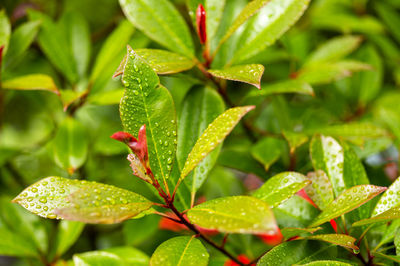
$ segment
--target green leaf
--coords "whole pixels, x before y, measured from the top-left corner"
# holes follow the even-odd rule
[[[6,13],[5,9],[1,9],[0,12],[0,47],[4,46],[2,54],[6,54],[8,47],[9,42],[11,33],[11,25]]]
[[[374,209],[372,213],[372,217],[380,214],[400,204],[400,177],[393,182],[380,198]]]
[[[378,244],[375,248],[377,251],[378,249],[378,248],[387,243],[392,242],[400,225],[400,220],[398,219],[394,221],[388,226],[387,226],[385,231]]]
[[[229,28],[218,44],[218,46],[221,46],[238,28],[257,12],[265,5],[270,1],[268,0],[256,0],[252,1],[247,4],[236,18],[232,25]]]
[[[318,208],[322,210],[326,209],[329,205],[334,199],[334,196],[331,182],[325,172],[321,170],[317,170],[316,172],[308,173],[307,178],[312,182],[310,186],[305,187],[305,191],[307,194],[318,207]]]
[[[126,190],[112,186],[83,180],[74,180],[58,177],[49,177],[39,181],[22,191],[13,201],[19,204],[31,212],[40,216],[52,219],[64,219],[84,222],[89,223],[117,223],[135,216],[140,213],[150,208],[153,204],[142,196]]]
[[[210,124],[197,141],[193,148],[189,154],[181,173],[181,179],[185,178],[208,154],[218,146],[233,129],[243,116],[248,112],[255,108],[253,106],[245,106],[241,107],[237,107],[229,109],[219,116]]]
[[[167,0],[120,0],[120,4],[125,15],[131,23],[145,33],[150,38],[161,44],[174,52],[184,55],[190,58],[194,57],[194,49],[189,30],[183,18],[175,8],[172,3]]]
[[[120,104],[120,116],[125,130],[136,137],[141,126],[145,124],[147,137],[150,165],[156,179],[164,181],[168,178],[171,171],[176,149],[177,138],[176,117],[174,103],[168,90],[164,87],[160,85],[159,78],[149,65],[141,58],[128,46],[128,53],[121,65],[123,68],[122,73],[122,82],[125,86],[125,93]]]
[[[284,130],[282,133],[284,137],[287,141],[289,145],[290,149],[290,153],[294,153],[296,149],[308,141],[308,137],[305,135],[301,133]]]
[[[354,264],[352,264],[340,261],[326,260],[317,260],[319,261],[314,261],[309,263],[303,264],[301,265],[314,266],[350,266]]]
[[[93,94],[89,94],[88,101],[90,103],[97,105],[106,105],[119,104],[124,94],[124,89],[123,88],[109,91],[103,91]]]
[[[268,96],[273,94],[290,93],[294,93],[310,95],[314,95],[314,92],[312,87],[307,83],[301,81],[295,80],[284,80],[286,81],[282,81],[271,84],[267,84],[262,86],[260,91],[252,91],[245,97],[248,98]]]
[[[198,87],[190,91],[184,99],[181,114],[179,121],[178,134],[177,159],[181,170],[182,169],[190,152],[198,139],[209,124],[221,114],[224,110],[224,102],[220,95],[214,90],[207,87]],[[196,169],[185,180],[185,184],[187,184],[192,194],[192,199],[194,199],[194,195],[203,183],[211,170],[215,164],[219,154],[220,147],[218,147],[208,155],[201,161]]]
[[[157,74],[171,74],[181,72],[189,69],[193,67],[195,63],[193,60],[188,59],[188,58],[175,53],[163,50],[155,49],[135,49],[134,52],[148,63]]]
[[[79,237],[81,233],[83,230],[85,224],[80,222],[62,220],[59,224],[56,238],[55,249],[55,257],[59,257],[67,251],[75,242]]]
[[[28,241],[23,237],[18,235],[11,232],[6,228],[0,228],[0,232],[2,239],[0,243],[0,254],[4,256],[27,257],[39,257],[39,253],[35,246],[32,242]]]
[[[270,137],[264,137],[263,139],[259,140],[256,144],[251,147],[251,153],[254,158],[258,161],[263,164],[266,171],[268,171],[269,167],[279,159],[284,152],[286,145],[285,141],[281,139]]]
[[[382,222],[386,222],[397,219],[400,219],[400,206],[396,206],[392,208],[377,215],[371,217],[371,218],[360,220],[354,223],[353,222],[353,226],[360,226],[375,223]]]
[[[45,90],[53,92],[57,94],[59,94],[58,88],[56,86],[53,80],[50,76],[42,74],[32,74],[30,75],[26,75],[3,81],[2,86],[3,89],[24,90]]]
[[[274,233],[277,229],[273,213],[265,202],[256,198],[247,196],[232,196],[230,197],[219,198],[205,202],[190,209],[187,214],[190,221],[197,225],[207,229],[214,229],[221,232],[234,233]]]
[[[299,173],[293,172],[283,172],[272,177],[265,182],[265,183],[251,195],[262,200],[266,202],[269,206],[274,207],[278,206],[283,202],[291,197],[300,190],[306,186],[311,183],[305,176]]]
[[[383,21],[384,22],[394,38],[396,39],[399,44],[400,42],[400,31],[398,27],[400,23],[400,13],[398,12],[389,5],[381,2],[377,2],[376,4],[375,2],[375,8],[379,16]]]
[[[335,199],[308,227],[314,227],[324,223],[339,216],[349,212],[357,208],[370,200],[382,192],[386,190],[386,188],[372,185],[359,185],[346,190]]]
[[[308,58],[305,63],[305,65],[318,64],[318,63],[338,61],[338,60],[343,58],[355,50],[360,44],[363,39],[359,36],[353,36],[350,35],[346,36],[342,36],[331,39],[323,44],[310,54]]]
[[[142,266],[149,265],[149,259],[147,255],[143,252],[135,248],[126,246],[116,247],[98,251],[92,251],[73,255],[73,261],[75,266],[116,266],[120,265],[133,266]]]
[[[72,173],[77,169],[82,166],[85,161],[86,161],[88,149],[88,140],[85,128],[83,126],[80,122],[71,117],[67,117],[60,125],[54,139],[53,149],[55,162],[61,167],[67,170]]]
[[[215,77],[229,80],[238,81],[250,84],[261,90],[260,84],[261,80],[264,70],[264,66],[257,64],[249,64],[247,65],[239,65],[226,68],[220,70],[212,69],[208,71],[211,75]]]
[[[399,256],[400,254],[400,230],[397,230],[396,234],[394,238],[394,242],[396,249],[396,255]]]
[[[355,250],[359,250],[358,246],[357,246],[353,243],[357,240],[353,237],[348,235],[342,234],[319,234],[321,235],[306,236],[308,237],[301,238],[299,239],[318,240],[330,243],[348,248]]]
[[[206,249],[201,242],[193,236],[181,236],[172,238],[162,243],[154,252],[150,260],[150,265],[153,266],[181,266],[185,265],[190,266],[204,266],[208,265],[209,255]]]
[[[400,259],[399,256],[391,255],[384,254],[379,252],[375,252],[374,255],[375,256],[379,258],[382,258],[392,261],[399,263],[400,263]]]
[[[236,63],[244,60],[258,53],[263,50],[268,46],[271,45],[297,21],[306,9],[310,1],[308,0],[271,0],[267,5],[260,10],[258,14],[251,19],[245,29],[239,41],[240,48],[235,51],[232,62]]]
[[[11,35],[9,48],[4,58],[4,63],[5,67],[6,67],[22,58],[23,55],[33,41],[37,34],[39,30],[40,25],[40,21],[34,21],[30,22],[27,22],[18,27]]]
[[[284,237],[285,240],[292,238],[292,237],[301,236],[305,234],[312,234],[317,231],[322,229],[322,227],[310,228],[300,228],[286,227],[281,229],[281,232]]]

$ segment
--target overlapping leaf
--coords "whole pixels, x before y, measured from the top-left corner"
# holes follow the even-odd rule
[[[304,237],[304,239],[314,240],[318,240],[330,243],[348,248],[350,248],[354,250],[358,250],[359,248],[355,244],[356,239],[353,237],[348,235],[342,234],[319,234],[321,235],[316,235]]]
[[[240,65],[234,66],[227,68],[218,70],[216,69],[212,69],[208,71],[213,76],[224,79],[243,82],[250,84],[261,90],[260,84],[261,80],[264,70],[264,66],[257,64],[250,64],[248,65]]]
[[[58,89],[55,84],[53,80],[50,76],[42,74],[30,74],[32,75],[28,75],[17,77],[12,79],[6,80],[2,82],[2,88],[6,89],[23,90],[45,90],[53,92],[59,94]]]
[[[381,197],[375,207],[372,213],[372,216],[376,216],[400,204],[400,178],[397,178],[389,187]]]
[[[320,209],[323,210],[334,200],[334,196],[331,183],[330,183],[329,179],[325,173],[321,170],[316,170],[318,171],[310,173],[306,176],[312,183],[308,186],[304,188],[307,194]]]

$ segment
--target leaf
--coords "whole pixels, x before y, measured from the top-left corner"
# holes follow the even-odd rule
[[[8,48],[11,32],[11,25],[6,13],[5,9],[1,9],[0,12],[0,47],[4,46],[3,51],[2,50],[3,55],[6,54]]]
[[[379,252],[375,252],[374,254],[377,258],[378,257],[390,260],[390,261],[394,261],[395,262],[400,263],[400,259],[399,256],[391,255],[384,254]]]
[[[312,87],[307,83],[296,80],[284,80],[286,81],[282,81],[271,84],[269,84],[261,86],[261,90],[259,91],[252,91],[245,97],[247,98],[260,97],[267,96],[275,94],[288,93],[294,93],[310,95],[314,95],[314,92]]]
[[[251,147],[251,153],[254,158],[258,161],[263,164],[266,171],[268,171],[269,167],[279,159],[284,152],[286,146],[285,145],[286,143],[281,139],[270,137],[264,137],[263,139],[259,140],[256,144]]]
[[[124,93],[124,89],[120,88],[122,89],[118,89],[109,91],[100,92],[93,94],[89,94],[88,101],[89,102],[96,105],[106,105],[119,104],[121,99],[122,98]]]
[[[3,256],[28,257],[39,257],[39,252],[35,246],[33,242],[28,241],[23,237],[18,235],[11,232],[6,228],[0,228],[0,232],[2,239],[0,243],[0,254]]]
[[[4,58],[4,64],[6,68],[11,64],[21,59],[24,53],[28,48],[34,40],[39,30],[40,25],[40,21],[34,21],[30,22],[27,22],[18,27],[11,35],[9,48]]]
[[[156,179],[164,181],[168,178],[171,171],[176,149],[177,138],[176,117],[174,104],[171,96],[169,92],[165,87],[161,86],[157,75],[145,61],[141,58],[128,46],[128,52],[125,60],[121,63],[122,69],[122,82],[125,87],[125,92],[120,104],[120,116],[125,130],[136,137],[141,126],[146,124],[149,156],[151,170],[154,174]]]
[[[239,41],[240,47],[235,52],[233,58],[232,63],[238,63],[258,53],[263,50],[268,46],[271,45],[297,21],[306,9],[310,1],[308,0],[272,0],[260,10],[258,14],[251,19],[245,29]]]
[[[236,18],[232,25],[229,28],[218,44],[218,46],[221,46],[238,28],[257,12],[265,5],[270,1],[268,0],[253,0],[247,4]]]
[[[398,27],[400,23],[400,16],[399,12],[398,12],[390,6],[384,3],[378,3],[375,3],[375,8],[378,14],[378,15],[383,21],[386,25],[388,29],[391,33],[393,37],[397,40],[398,43],[400,43],[400,31]]]
[[[103,250],[97,251],[92,251],[73,255],[73,259],[74,265],[79,266],[114,266],[123,265],[142,266],[149,265],[149,259],[147,255],[143,252],[139,250],[132,247],[126,246],[119,247],[115,247]]]
[[[206,87],[199,87],[191,90],[184,99],[181,114],[179,121],[178,134],[177,159],[180,167],[182,169],[189,154],[196,142],[208,125],[224,111],[225,107],[224,101],[216,91]],[[203,159],[198,166],[185,180],[185,184],[187,184],[192,194],[192,198],[194,199],[194,195],[203,183],[211,170],[215,164],[219,154],[220,147],[218,147]]]
[[[281,232],[284,237],[285,240],[287,240],[293,237],[305,235],[303,234],[312,234],[317,231],[322,229],[322,227],[310,228],[299,228],[287,227],[281,229]]]
[[[396,249],[396,255],[399,256],[400,254],[400,230],[397,230],[396,234],[394,238],[394,242]]]
[[[348,36],[342,36],[333,38],[324,43],[309,55],[308,59],[306,60],[305,65],[308,65],[325,62],[333,62],[343,58],[355,50],[360,44],[363,39],[359,36],[346,35]]]
[[[3,81],[2,84],[2,88],[4,89],[23,90],[45,90],[53,92],[57,94],[59,94],[58,88],[56,86],[53,80],[50,76],[42,74],[29,74],[31,75],[26,75]]]
[[[308,227],[314,227],[324,223],[339,216],[349,212],[357,208],[382,192],[386,190],[386,188],[372,185],[358,185],[346,190],[335,199]]]
[[[77,169],[82,166],[85,161],[86,161],[88,149],[88,140],[87,135],[85,129],[81,123],[71,117],[67,117],[60,125],[54,139],[53,150],[54,158],[56,163],[61,167],[72,173]]]
[[[148,63],[157,74],[169,74],[178,73],[190,69],[194,66],[195,62],[185,57],[175,53],[163,50],[155,49],[135,49],[134,52]]]
[[[201,241],[194,237],[186,236],[181,236],[172,238],[162,243],[154,252],[150,260],[150,265],[153,266],[181,266],[185,265],[190,266],[204,266],[208,265],[209,255],[207,251],[201,242]]]
[[[219,116],[210,124],[197,141],[193,148],[189,154],[181,173],[181,179],[185,178],[208,154],[218,146],[233,129],[243,116],[248,112],[255,108],[253,106],[245,106],[241,107],[237,107],[229,109]]]
[[[194,49],[189,30],[183,18],[175,8],[172,3],[166,0],[120,0],[120,4],[125,15],[131,23],[145,33],[150,38],[175,52],[191,58],[194,56]]]
[[[308,141],[308,137],[305,135],[301,133],[294,132],[286,130],[285,129],[282,133],[284,137],[287,141],[290,147],[290,153],[294,153],[296,149]]]
[[[352,264],[340,261],[326,260],[317,260],[319,261],[314,261],[309,263],[303,264],[301,265],[314,266],[350,266],[354,264]]]
[[[400,206],[395,206],[377,215],[375,215],[370,218],[365,219],[357,221],[358,222],[353,223],[353,226],[360,226],[374,223],[383,222],[387,222],[393,220],[400,219]]]
[[[56,239],[55,248],[55,257],[59,257],[67,251],[75,242],[79,237],[84,227],[84,223],[72,221],[68,221],[64,220],[59,223],[58,228]]]
[[[299,173],[293,172],[283,172],[272,177],[265,182],[265,183],[251,195],[262,200],[266,202],[269,206],[274,207],[278,206],[283,202],[291,197],[300,190],[311,183],[307,180],[305,176]]]
[[[251,233],[255,234],[266,233],[275,233],[277,229],[273,213],[265,202],[256,198],[247,196],[233,196],[229,197],[219,198],[202,203],[190,209],[187,214],[188,217],[191,222],[206,229],[214,229],[219,231],[229,233]]]
[[[334,200],[334,196],[331,182],[330,182],[328,177],[323,170],[318,170],[316,172],[308,173],[307,178],[312,182],[311,185],[305,187],[305,191],[312,201],[317,205],[319,209],[323,210],[327,208],[332,201]]]
[[[257,64],[249,64],[247,65],[240,65],[234,66],[219,70],[215,69],[212,69],[208,71],[212,76],[219,78],[236,81],[244,82],[252,85],[261,90],[260,84],[261,80],[264,70],[264,66]]]
[[[83,180],[74,180],[58,177],[49,177],[39,181],[22,191],[13,201],[19,204],[31,212],[40,216],[52,219],[65,219],[90,223],[113,223],[120,222],[135,216],[141,212],[150,208],[153,204],[142,196],[126,190],[112,186]]]
[[[299,239],[318,240],[330,243],[348,248],[355,250],[359,250],[358,246],[357,246],[353,243],[357,240],[353,237],[348,235],[342,234],[319,234],[321,235],[306,236],[308,237],[301,238]]]
[[[400,204],[400,177],[395,180],[383,194],[380,198],[375,207],[372,213],[372,217],[376,216]]]

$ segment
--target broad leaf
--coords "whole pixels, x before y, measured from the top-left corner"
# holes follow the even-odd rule
[[[316,172],[308,173],[307,178],[312,182],[310,186],[305,187],[305,191],[315,204],[322,210],[326,209],[329,205],[334,199],[334,196],[331,183],[325,172],[321,170],[317,170]]]
[[[215,77],[230,80],[244,82],[252,85],[261,90],[260,84],[261,80],[264,70],[264,66],[257,64],[250,64],[248,65],[239,65],[226,68],[220,70],[214,69],[209,70],[208,72]]]
[[[164,87],[160,85],[159,78],[149,65],[141,58],[128,46],[128,53],[121,65],[122,69],[118,70],[122,72],[122,82],[125,87],[125,92],[120,104],[120,114],[124,130],[137,137],[140,127],[146,125],[148,147],[150,164],[151,169],[157,179],[164,181],[168,178],[173,164],[177,140],[177,132],[175,108],[172,98],[168,90]]]
[[[308,227],[314,227],[324,223],[339,216],[349,212],[353,210],[367,202],[382,192],[386,190],[386,188],[372,185],[359,185],[346,190],[335,199]]]
[[[55,257],[59,257],[67,251],[75,242],[79,237],[84,228],[85,224],[84,223],[72,221],[63,220],[59,223],[57,232],[56,241],[54,246],[55,252]]]
[[[297,21],[303,13],[309,4],[309,0],[272,0],[260,10],[258,14],[251,19],[245,29],[239,41],[240,48],[236,50],[233,58],[233,62],[240,62],[258,53],[263,50],[268,46],[273,44],[281,35],[287,31],[289,27]]]
[[[120,265],[133,266],[142,266],[149,265],[149,259],[147,255],[143,252],[139,250],[132,247],[125,246],[121,247],[115,247],[103,250],[97,251],[92,251],[73,255],[73,261],[74,265],[79,266],[88,266],[86,265],[95,266],[116,266]]]
[[[54,157],[55,161],[59,166],[72,173],[77,169],[82,166],[85,161],[87,157],[88,144],[88,140],[87,135],[85,129],[82,124],[78,121],[71,117],[67,117],[60,125],[54,139],[53,146]]]
[[[311,182],[303,175],[295,172],[283,172],[268,179],[263,186],[256,190],[252,195],[253,196],[262,200],[266,202],[270,207],[275,207],[291,197]]]
[[[358,250],[359,248],[353,243],[357,240],[353,237],[348,235],[342,234],[319,234],[321,235],[316,235],[304,237],[303,239],[316,240],[318,240],[330,243],[348,248],[350,248],[354,250]]]
[[[360,226],[374,223],[383,222],[387,222],[393,220],[400,219],[400,206],[396,206],[394,207],[370,218],[361,220],[354,223],[353,222],[353,226]]]
[[[233,129],[243,116],[248,112],[255,108],[252,106],[244,106],[242,107],[237,107],[229,109],[219,116],[210,124],[197,141],[193,148],[189,154],[181,173],[181,179],[185,178],[204,158],[222,142],[225,138]]]
[[[308,137],[305,134],[301,133],[294,132],[286,130],[285,129],[282,133],[284,137],[287,141],[289,145],[290,149],[290,153],[294,153],[296,149],[308,141]]]
[[[274,94],[289,93],[294,93],[310,95],[314,95],[314,92],[311,86],[307,83],[296,80],[284,80],[286,81],[281,81],[276,83],[263,85],[260,91],[252,91],[245,97],[249,98],[267,96]]]
[[[376,216],[400,204],[400,177],[393,182],[381,197],[375,207],[372,213],[372,216]]]
[[[132,192],[112,186],[93,182],[74,180],[58,177],[49,177],[39,181],[22,191],[13,201],[19,204],[31,212],[40,216],[52,219],[61,219],[62,218],[90,223],[113,223],[120,222],[135,216],[151,207],[153,204],[142,196]]]
[[[317,260],[319,261],[314,261],[309,263],[303,264],[301,265],[314,266],[350,266],[355,264],[353,264],[340,261],[328,260]]]
[[[284,152],[286,147],[285,141],[281,139],[270,137],[265,137],[259,141],[251,147],[251,153],[254,158],[258,161],[263,164],[266,171],[268,171],[269,167],[279,159]]]
[[[154,252],[150,260],[150,265],[153,266],[203,266],[209,265],[208,264],[209,255],[206,249],[201,242],[193,236],[181,236],[172,238],[162,243]]]
[[[134,52],[139,56],[145,60],[147,64],[149,64],[156,73],[161,74],[171,74],[181,72],[189,69],[193,67],[195,63],[194,61],[187,58],[179,54],[163,50],[155,49],[135,49]]]
[[[0,11],[0,47],[4,46],[2,53],[3,55],[6,54],[8,48],[11,32],[11,24],[7,16],[6,11],[7,10],[3,9],[1,10]]]
[[[234,233],[255,233],[255,234],[276,232],[277,228],[273,214],[268,205],[263,201],[253,197],[245,196],[233,196],[229,197],[219,198],[198,205],[189,210],[187,214],[190,221],[197,225],[207,229],[214,229],[221,232]]]
[[[28,241],[23,237],[12,233],[9,229],[0,227],[0,232],[2,239],[0,243],[0,253],[4,256],[27,257],[39,257],[39,252],[35,246],[33,242]]]
[[[181,170],[183,168],[188,155],[198,139],[210,123],[224,111],[224,102],[220,95],[216,91],[206,87],[198,87],[200,88],[195,88],[189,92],[184,100],[180,118],[179,121],[178,136],[177,157],[180,168]],[[212,169],[218,157],[220,148],[218,147],[203,159],[196,168],[185,180],[185,184],[187,184],[192,194],[192,199],[197,189],[202,185],[211,169]]]
[[[42,74],[30,74],[32,75],[28,75],[17,77],[12,79],[6,80],[2,82],[2,88],[6,89],[21,90],[45,90],[53,92],[57,94],[59,94],[58,88],[56,86],[53,80],[50,76]]]
[[[286,227],[282,229],[281,228],[281,232],[284,237],[285,240],[289,239],[293,237],[299,236],[303,236],[305,234],[310,235],[308,234],[312,234],[317,231],[322,229],[321,227],[311,228],[300,228]]]
[[[123,10],[125,15],[131,23],[142,31],[151,38],[171,50],[186,56],[192,58],[194,54],[194,49],[189,30],[183,18],[175,8],[172,3],[167,0],[120,0],[120,4]]]

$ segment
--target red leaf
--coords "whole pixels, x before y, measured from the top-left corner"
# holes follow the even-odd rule
[[[311,200],[307,194],[304,189],[301,189],[301,190],[297,192],[297,196],[298,195],[305,199],[306,200],[316,208],[318,208],[316,204]]]
[[[333,219],[329,221],[331,222],[330,223],[332,227],[336,233],[338,232],[337,229],[337,224],[335,220]]]
[[[251,261],[246,255],[242,254],[240,255],[238,255],[237,259],[241,262],[246,265],[250,263]],[[224,266],[238,266],[240,265],[231,260],[229,260],[225,262]],[[255,264],[250,264],[251,266],[255,266]]]
[[[207,39],[206,24],[206,13],[204,8],[202,4],[199,4],[196,13],[196,18],[197,30],[201,44],[205,44]]]
[[[264,234],[258,235],[259,239],[260,237],[262,241],[268,245],[274,246],[279,244],[281,243],[283,239],[283,235],[282,235],[280,230],[278,227],[274,234]]]

